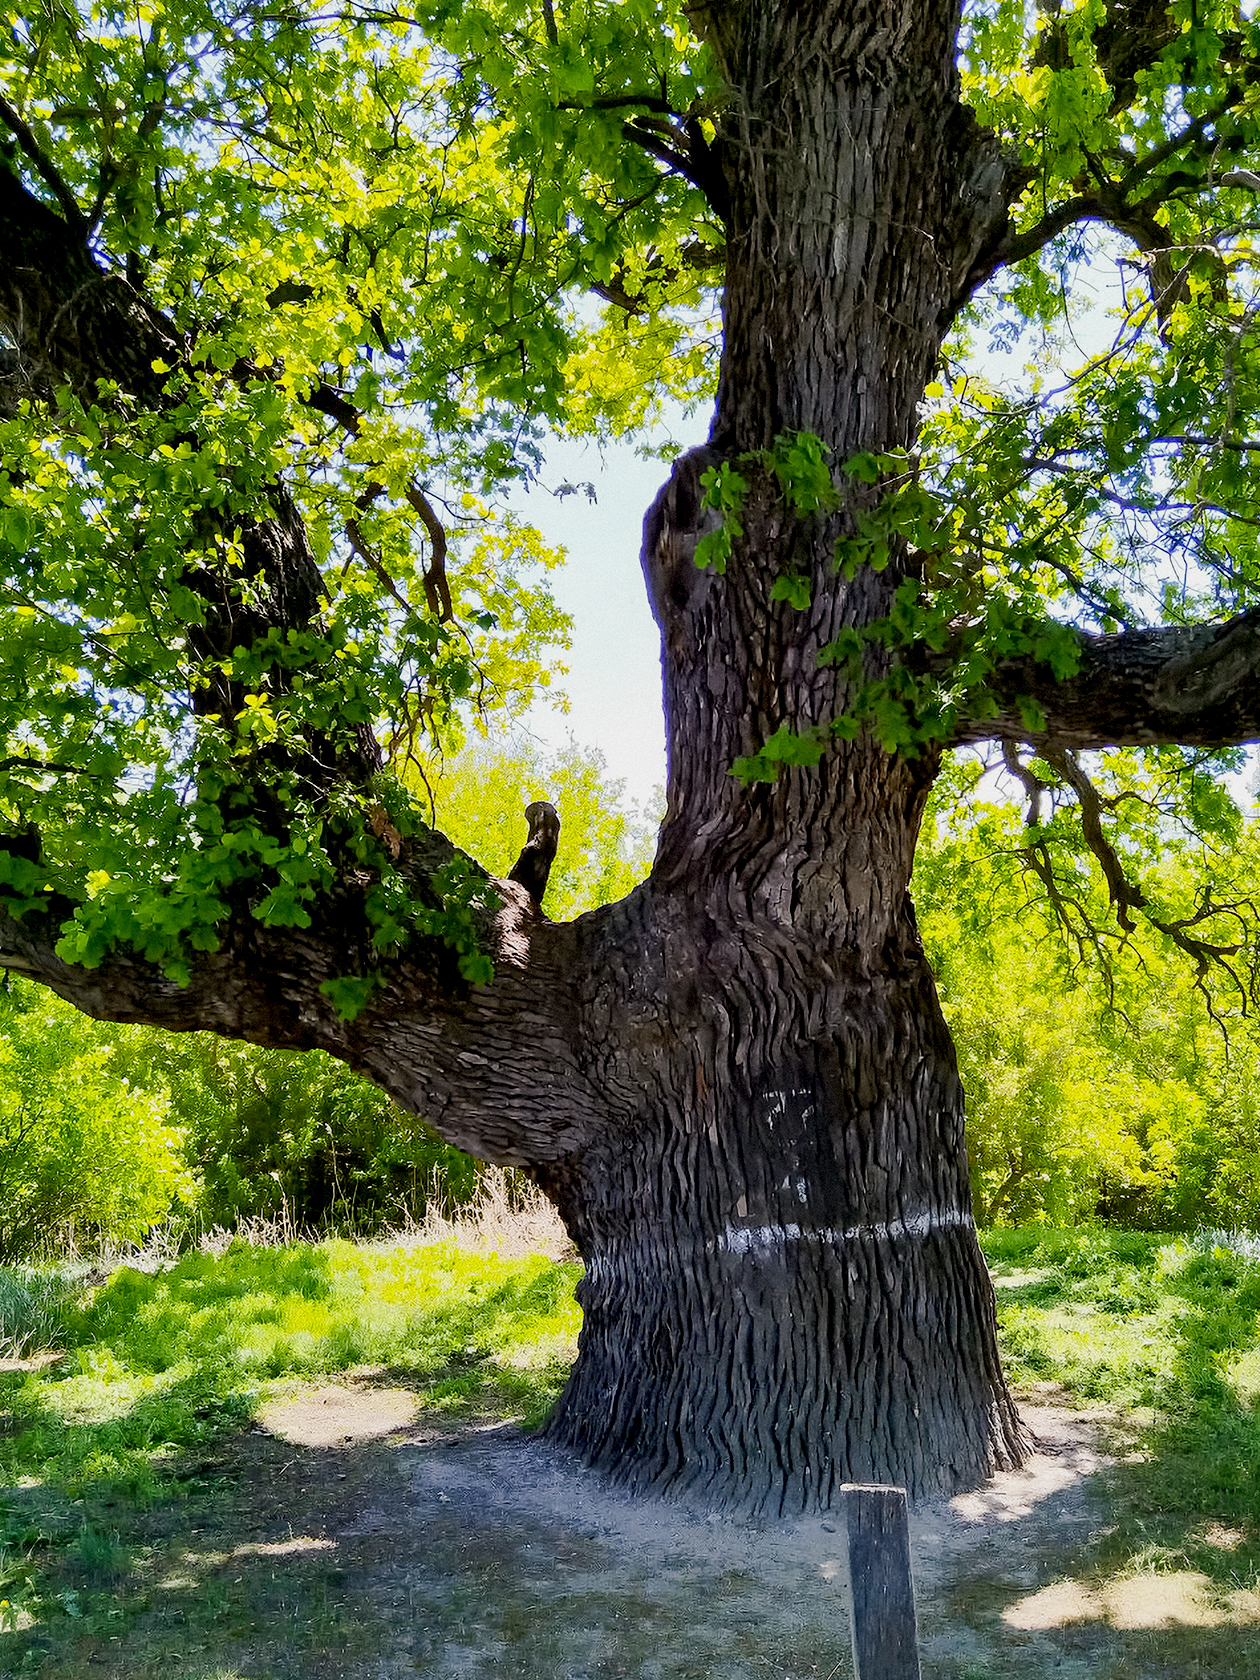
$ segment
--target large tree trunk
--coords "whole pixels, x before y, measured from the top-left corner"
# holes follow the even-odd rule
[[[695,895],[647,888],[607,919],[593,918],[582,1021],[587,1073],[607,1095],[607,1117],[576,1154],[537,1175],[559,1204],[586,1262],[580,1355],[549,1432],[633,1487],[689,1491],[775,1513],[828,1505],[843,1480],[892,1481],[923,1495],[971,1484],[1021,1457],[1022,1441],[994,1351],[993,1297],[970,1217],[960,1086],[953,1055],[903,887],[916,790],[884,765],[891,812],[862,835],[851,920],[840,911],[836,939],[821,947],[765,901],[766,878],[694,881]],[[783,908],[802,887],[800,868],[773,882]]]
[[[735,561],[721,581],[695,572],[682,533],[704,455],[683,460],[647,526],[663,626],[671,750],[669,809],[653,879],[624,904],[575,925],[579,1002],[575,1033],[584,1075],[600,1092],[603,1111],[578,1148],[536,1174],[558,1203],[585,1260],[581,1352],[549,1432],[633,1487],[685,1490],[775,1513],[825,1506],[845,1479],[900,1483],[921,1496],[974,1484],[1027,1449],[996,1356],[993,1297],[971,1218],[960,1078],[907,891],[919,818],[936,763],[893,758],[868,739],[841,746],[820,765],[747,790],[729,775],[730,761],[786,715],[805,723],[842,698],[792,655],[802,616],[766,600],[771,572]],[[864,590],[839,588],[829,574],[816,595],[814,618],[871,609]],[[772,541],[770,514],[746,521],[761,558]]]
[[[935,760],[893,758],[867,737],[838,747],[818,766],[746,789],[729,770],[784,722],[803,730],[845,711],[844,683],[814,660],[822,642],[887,612],[900,569],[840,581],[831,551],[853,508],[833,520],[794,520],[750,456],[787,429],[821,434],[835,458],[912,444],[918,404],[976,250],[962,198],[952,62],[953,20],[943,8],[753,7],[724,9],[710,31],[739,97],[720,141],[731,201],[723,371],[710,448],[682,459],[645,524],[644,566],[662,634],[670,765],[667,815],[651,884],[626,906],[592,922],[580,960],[585,1070],[607,1095],[608,1119],[577,1154],[539,1175],[559,1203],[587,1264],[580,1358],[549,1429],[634,1486],[690,1488],[775,1511],[826,1504],[843,1480],[894,1481],[921,1495],[957,1488],[1021,1458],[1027,1446],[999,1370],[992,1293],[972,1225],[958,1069],[907,896],[914,844]],[[752,480],[742,539],[722,579],[694,568],[694,545],[706,522],[699,474],[725,457]],[[810,577],[813,604],[804,613],[769,599],[781,571]]]

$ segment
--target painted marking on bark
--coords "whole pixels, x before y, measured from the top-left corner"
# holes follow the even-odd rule
[[[802,1099],[806,1099],[799,1112],[799,1117],[806,1120],[813,1116],[814,1105],[812,1089],[799,1087],[778,1091],[772,1091],[765,1093],[761,1100],[765,1106],[767,1123],[772,1126],[775,1119],[787,1118],[791,1106],[796,1104]]]
[[[932,1231],[972,1225],[972,1216],[962,1210],[935,1210],[920,1213],[901,1220],[858,1225],[845,1228],[810,1228],[791,1223],[744,1227],[727,1225],[717,1240],[717,1250],[735,1254],[762,1253],[796,1242],[806,1242],[832,1246],[863,1240],[899,1240],[906,1237],[924,1237]]]

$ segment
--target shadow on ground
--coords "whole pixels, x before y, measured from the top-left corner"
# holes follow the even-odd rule
[[[9,1557],[39,1554],[38,1597],[1,1604],[0,1674],[56,1680],[157,1680],[396,1680],[417,1675],[439,1680],[849,1680],[842,1537],[825,1519],[759,1526],[610,1494],[594,1477],[510,1427],[469,1424],[442,1432],[416,1419],[418,1398],[387,1372],[295,1389],[266,1409],[259,1424],[184,1467],[183,1498],[146,1511],[85,1500],[55,1502],[37,1485],[6,1496]],[[1134,1568],[1108,1575],[1099,1558],[1111,1525],[1115,1474],[1098,1453],[1096,1425],[1064,1406],[1044,1405],[1029,1412],[1044,1449],[1030,1466],[973,1495],[918,1511],[913,1535],[925,1680],[1047,1676],[1057,1680],[1253,1680],[1260,1671],[1260,1609],[1254,1594],[1203,1571]]]

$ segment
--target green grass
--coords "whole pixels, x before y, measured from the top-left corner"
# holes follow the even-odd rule
[[[535,1257],[514,1260],[453,1247],[359,1246],[335,1240],[265,1249],[237,1241],[221,1256],[192,1252],[153,1276],[122,1266],[99,1288],[87,1292],[64,1273],[0,1270],[0,1332],[25,1351],[54,1344],[65,1351],[60,1362],[34,1371],[0,1373],[0,1406],[9,1417],[0,1441],[0,1476],[8,1484],[39,1479],[76,1499],[107,1486],[132,1499],[154,1498],[187,1456],[250,1417],[267,1388],[281,1380],[378,1364],[417,1389],[428,1411],[461,1415],[478,1408],[540,1422],[563,1380],[581,1316],[571,1293],[580,1268]],[[981,1240],[998,1286],[999,1321],[1007,1373],[1017,1385],[1054,1381],[1085,1402],[1106,1402],[1129,1417],[1159,1475],[1160,1508],[1181,1511],[1210,1503],[1214,1514],[1260,1527],[1260,1257],[1235,1247],[1113,1229],[989,1231]]]
[[[981,1239],[997,1288],[1000,1335],[1007,1376],[1018,1388],[1053,1381],[1079,1401],[1111,1407],[1112,1442],[1121,1458],[1108,1477],[1113,1520],[1081,1561],[1096,1579],[1141,1572],[1203,1571],[1222,1592],[1260,1584],[1260,1257],[1255,1240],[1216,1235],[1200,1240],[1101,1229],[1070,1231],[1027,1228],[989,1232]]]
[[[125,1267],[61,1317],[63,1360],[41,1370],[0,1374],[0,1405],[10,1421],[0,1443],[0,1476],[7,1485],[35,1479],[77,1498],[109,1490],[135,1501],[152,1500],[180,1469],[180,1460],[249,1418],[268,1386],[282,1379],[381,1364],[418,1391],[427,1410],[457,1415],[479,1408],[537,1423],[545,1415],[566,1374],[580,1315],[572,1294],[579,1268],[536,1256],[511,1260],[452,1247],[359,1246],[338,1240],[270,1249],[236,1243],[221,1257],[192,1252],[153,1276]]]
[[[454,1247],[360,1246],[337,1240],[267,1248],[236,1241],[221,1257],[194,1252],[153,1275],[123,1266],[93,1290],[60,1272],[0,1271],[0,1321],[23,1352],[53,1346],[63,1357],[0,1376],[0,1671],[78,1674],[117,1653],[123,1637],[139,1674],[166,1668],[165,1643],[246,1637],[234,1577],[209,1574],[173,1614],[186,1618],[174,1633],[154,1605],[152,1582],[163,1545],[153,1535],[195,1519],[224,1545],[249,1496],[222,1472],[223,1437],[243,1431],[270,1391],[348,1371],[415,1392],[420,1418],[520,1418],[527,1426],[542,1420],[566,1377],[581,1316],[572,1295],[580,1268],[535,1256],[515,1260]],[[250,1583],[265,1628],[274,1617],[274,1585],[256,1569]],[[316,1625],[322,1590],[317,1571],[297,1595]],[[229,1671],[213,1663],[204,1674],[226,1680]]]
[[[68,1317],[81,1291],[81,1285],[71,1273],[59,1267],[0,1266],[0,1358],[19,1358],[62,1345]]]
[[[231,1470],[254,1459],[309,1480],[330,1473],[320,1457],[284,1447],[274,1457],[240,1458],[252,1438],[239,1436],[271,1391],[357,1369],[366,1381],[414,1391],[422,1419],[542,1419],[565,1377],[581,1316],[572,1295],[579,1267],[443,1247],[422,1248],[330,1242],[269,1248],[236,1243],[223,1255],[190,1254],[153,1276],[124,1266],[93,1290],[66,1273],[0,1273],[0,1326],[26,1326],[24,1349],[55,1345],[63,1357],[38,1368],[0,1374],[0,1662],[80,1679],[125,1637],[132,1673],[163,1673],[168,1643],[206,1652],[206,1677],[256,1671],[258,1639],[300,1609],[305,1642],[291,1659],[295,1674],[316,1650],[353,1648],[380,1633],[316,1549],[303,1564],[225,1562],[262,1507],[267,1481]],[[1051,1384],[1098,1411],[1117,1450],[1096,1532],[1053,1554],[1052,1571],[1100,1592],[1130,1576],[1193,1571],[1207,1576],[1223,1601],[1260,1583],[1260,1246],[1230,1238],[1198,1241],[1111,1230],[1032,1229],[985,1233],[1008,1376],[1029,1395]],[[1173,1673],[1183,1644],[1215,1674],[1260,1673],[1260,1634],[1226,1625],[1161,1634]],[[1003,1581],[995,1589],[1002,1604],[1025,1589]],[[221,1561],[185,1566],[184,1552]],[[192,1585],[168,1585],[187,1566]]]

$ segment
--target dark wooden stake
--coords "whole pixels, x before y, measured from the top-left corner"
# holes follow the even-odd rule
[[[909,1548],[907,1498],[903,1487],[845,1484],[841,1490],[848,1542],[852,1639],[856,1680],[921,1680]]]

